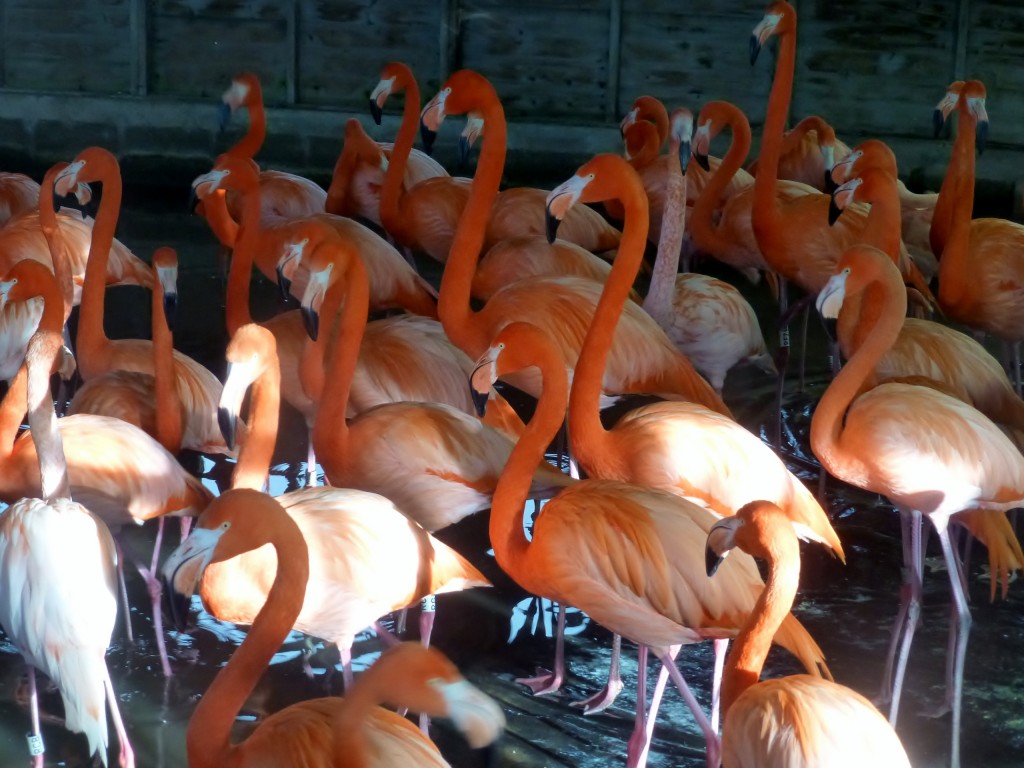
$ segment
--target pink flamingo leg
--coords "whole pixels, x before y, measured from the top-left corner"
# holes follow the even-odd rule
[[[729,642],[727,638],[713,639],[715,658],[715,663],[713,676],[711,722],[712,729],[717,735],[719,731],[721,686],[724,669],[724,665]]]
[[[318,483],[317,466],[312,436],[312,428],[310,428],[308,433],[306,466],[307,470],[307,487],[317,487]]]
[[[187,539],[191,529],[193,518],[188,516],[183,516],[179,518],[180,532],[180,540],[182,543]]]
[[[162,543],[165,517],[160,517],[150,566],[148,568],[138,563],[134,563],[136,567],[146,584],[149,595],[151,599],[154,630],[163,673],[166,678],[172,675],[163,629],[161,605],[162,585],[159,579],[154,575],[157,571],[157,565]]]
[[[627,768],[643,768],[646,763],[648,749],[646,687],[648,647],[640,645],[638,649],[638,660],[636,706],[636,716],[633,731],[627,744]]]
[[[911,511],[909,524],[911,539],[909,551],[912,558],[912,566],[910,570],[910,596],[903,628],[903,636],[896,668],[890,708],[889,722],[894,728],[897,720],[901,692],[913,637],[920,617],[923,588],[923,557],[921,541],[922,529],[922,514],[917,511]]]
[[[636,760],[636,768],[644,768],[647,761],[657,715],[662,697],[666,688],[669,675],[666,667],[661,664],[652,697],[651,705],[645,720],[644,726],[643,743],[638,747],[639,751]],[[669,651],[674,659],[681,646],[672,646]],[[646,672],[646,663],[644,667]]]
[[[545,695],[553,693],[559,690],[564,681],[565,675],[564,647],[565,611],[561,606],[556,606],[553,602],[552,609],[557,611],[556,647],[553,671],[548,672],[538,667],[536,676],[528,678],[517,678],[516,682],[529,686],[534,695]]]
[[[32,731],[27,735],[33,768],[44,768],[44,744],[41,732],[39,714],[38,697],[35,673],[35,668],[26,664],[30,695],[29,700]]]
[[[620,674],[621,636],[615,633],[612,644],[612,656],[609,669],[608,680],[604,688],[593,695],[581,701],[571,702],[570,706],[582,708],[584,715],[593,715],[602,712],[610,706],[616,699],[623,687],[623,683]]]
[[[119,768],[135,768],[134,752],[130,744],[122,718],[117,705],[117,699],[112,687],[108,672],[105,669],[104,678],[104,687],[108,704],[115,729],[118,736],[120,748],[119,757]]]
[[[914,560],[911,550],[912,535],[910,514],[901,511],[900,514],[903,563],[899,610],[893,624],[887,656],[886,665],[879,692],[874,702],[879,705],[891,702],[893,687],[893,676],[896,657],[911,601],[913,564]]]
[[[421,642],[424,647],[429,647],[431,635],[436,613],[436,599],[434,595],[428,595],[421,600],[420,631],[420,636]]]
[[[341,659],[344,689],[346,692],[350,690],[353,683],[352,658],[352,640],[345,642],[339,642],[337,645]]]
[[[721,744],[707,717],[703,712],[676,665],[670,649],[659,658],[668,670],[669,675],[687,704],[705,737],[707,748],[707,765],[711,768],[719,768],[721,757]]]
[[[124,562],[124,555],[119,542],[115,537],[115,549],[117,556],[117,562],[116,566],[118,581],[118,587],[125,618],[126,637],[129,643],[134,643],[133,631],[132,631],[130,607],[128,600],[123,564]]]

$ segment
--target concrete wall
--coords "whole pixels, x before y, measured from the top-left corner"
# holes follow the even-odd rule
[[[772,75],[773,55],[765,55],[752,69],[747,60],[747,39],[765,9],[761,0],[719,0],[697,4],[666,0],[592,0],[587,4],[566,0],[280,0],[20,0],[4,0],[0,17],[0,160],[5,166],[42,166],[91,143],[103,143],[123,157],[126,174],[169,174],[175,177],[200,172],[233,137],[216,135],[216,105],[232,74],[249,69],[262,77],[270,127],[261,162],[326,179],[338,153],[344,120],[357,115],[377,139],[392,139],[397,125],[393,116],[378,130],[365,114],[366,97],[385,61],[400,58],[412,66],[427,97],[454,68],[471,67],[489,76],[502,97],[510,122],[509,174],[515,179],[559,179],[594,152],[619,150],[616,123],[635,97],[645,92],[695,109],[712,97],[732,100],[748,112],[757,138]],[[989,87],[990,149],[978,164],[978,175],[1008,199],[1024,165],[1024,70],[1018,64],[1024,36],[1024,3],[971,0],[863,0],[858,3],[799,0],[800,32],[792,116],[819,113],[831,120],[847,143],[878,135],[894,144],[903,172],[917,187],[937,184],[948,158],[950,142],[930,138],[930,112],[952,79],[979,76]],[[454,137],[438,145],[442,162],[454,157]]]

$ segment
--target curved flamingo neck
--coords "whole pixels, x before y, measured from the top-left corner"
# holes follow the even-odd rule
[[[969,294],[967,287],[970,265],[969,240],[970,224],[973,210],[975,189],[975,139],[973,122],[965,106],[959,110],[957,143],[965,136],[960,168],[956,176],[951,194],[953,198],[952,209],[949,219],[949,231],[939,264],[939,301],[944,310],[955,309]],[[965,100],[961,97],[960,104]]]
[[[180,451],[183,434],[181,406],[177,390],[173,354],[173,335],[168,325],[164,309],[163,295],[158,280],[154,280],[151,307],[152,334],[154,361],[154,385],[156,406],[155,417],[156,438],[161,445],[171,453],[176,454]]]
[[[777,184],[778,168],[785,125],[790,105],[795,68],[795,59],[797,23],[794,15],[791,30],[780,34],[778,60],[769,99],[765,120],[762,131],[762,143],[758,161],[758,171],[755,178],[752,223],[757,240],[766,257],[771,259],[779,238],[782,234],[781,208],[777,199]]]
[[[812,115],[804,118],[785,134],[781,142],[780,156],[796,149],[812,129],[816,134],[818,146],[835,142],[835,132],[831,125],[818,115]]]
[[[252,386],[248,427],[244,440],[240,448],[237,462],[231,481],[231,488],[247,488],[258,491],[262,490],[267,482],[279,425],[280,388],[281,374],[276,350],[260,349],[261,372]]]
[[[723,673],[721,691],[721,710],[724,723],[730,707],[743,692],[757,683],[775,633],[789,614],[798,588],[800,569],[799,550],[795,535],[779,525],[777,535],[772,540],[772,547],[764,554],[768,567],[768,577],[765,587],[735,640]]]
[[[344,299],[344,286],[341,280],[336,280],[328,289],[323,301],[320,314],[324,324],[318,337],[315,341],[307,338],[304,342],[299,368],[300,383],[306,396],[316,403],[321,401],[326,382],[325,365],[328,347],[335,334],[341,303]],[[343,259],[336,262],[336,267],[341,272],[344,263]]]
[[[659,158],[659,151],[663,141],[659,135],[655,126],[647,121],[643,121],[634,124],[627,129],[624,139],[629,164],[638,170],[646,167]]]
[[[531,589],[529,582],[532,570],[527,565],[530,543],[526,538],[522,522],[522,511],[528,496],[533,476],[539,464],[544,461],[545,450],[560,428],[566,414],[566,403],[568,396],[568,382],[564,360],[554,346],[539,329],[521,324],[514,327],[522,333],[516,347],[529,350],[530,365],[536,365],[541,372],[542,390],[534,413],[512,451],[495,489],[489,526],[489,536],[499,566],[513,577],[524,588]],[[504,333],[513,333],[508,326]]]
[[[66,242],[60,229],[53,203],[53,187],[57,175],[66,167],[66,163],[59,163],[50,168],[45,175],[41,184],[39,214],[41,228],[47,243],[55,276],[60,287],[63,300],[63,318],[66,323],[73,307],[74,295],[74,286],[72,272],[66,248]]]
[[[221,768],[230,761],[235,748],[230,741],[230,733],[236,717],[264,671],[295,623],[303,603],[308,577],[308,551],[304,538],[296,525],[283,510],[278,514],[264,514],[260,521],[264,534],[277,553],[277,572],[264,605],[255,618],[245,639],[210,685],[194,711],[186,735],[188,762],[194,768]],[[233,489],[225,492],[224,496],[239,492]]]
[[[673,134],[670,143],[668,158],[668,173],[661,231],[649,289],[642,306],[663,329],[667,329],[671,322],[677,274],[685,227],[686,213],[687,183],[680,164],[680,142]]]
[[[245,103],[248,109],[249,121],[249,126],[245,135],[232,147],[225,153],[252,160],[261,148],[266,136],[266,115],[261,90],[252,87],[248,98]]]
[[[449,339],[472,358],[478,357],[489,344],[485,329],[476,322],[477,313],[470,308],[470,295],[473,275],[479,258],[492,205],[497,196],[506,156],[507,128],[502,106],[494,91],[482,95],[480,101],[468,109],[482,114],[485,126],[480,155],[471,186],[469,198],[459,222],[442,278],[439,295],[438,312],[444,330]]]
[[[243,195],[241,225],[236,242],[229,271],[225,311],[229,336],[233,336],[241,326],[252,322],[250,307],[250,286],[253,260],[262,232],[260,191],[258,182],[255,178],[245,181],[236,188]]]
[[[329,364],[325,385],[313,429],[312,438],[315,450],[322,463],[342,464],[349,446],[349,430],[345,416],[369,309],[369,291],[367,274],[361,259],[356,254],[345,254],[336,263],[336,269],[346,267],[344,276],[340,275],[328,291],[324,304],[331,298],[331,289],[341,290],[337,283],[344,282],[344,306],[340,319],[340,330]]]
[[[88,380],[104,372],[107,368],[107,362],[112,353],[111,345],[105,334],[103,322],[107,267],[121,204],[122,192],[121,176],[116,160],[111,159],[109,166],[104,166],[97,176],[103,185],[101,201],[93,229],[83,288],[76,344],[79,370],[83,380]]]
[[[225,190],[219,189],[203,200],[203,216],[221,245],[227,248],[233,248],[238,238],[239,226],[232,218],[227,206]]]
[[[381,193],[380,208],[380,216],[383,227],[399,242],[407,242],[408,236],[405,221],[400,212],[403,182],[414,141],[418,124],[421,98],[417,83],[410,69],[403,64],[395,63],[390,66],[397,71],[392,91],[397,92],[404,89],[405,93],[402,121],[391,154]]]
[[[810,433],[812,450],[824,467],[836,477],[856,485],[859,479],[865,478],[866,470],[856,457],[843,449],[841,443],[846,413],[853,401],[859,394],[881,358],[892,346],[899,334],[906,311],[906,293],[898,273],[885,256],[859,262],[867,268],[881,269],[881,274],[864,288],[873,292],[867,304],[874,312],[881,306],[881,312],[862,343],[824,393],[814,413]],[[854,299],[854,310],[862,311],[860,297],[846,296],[847,300]],[[880,299],[875,297],[874,291],[880,291]]]
[[[646,95],[638,97],[634,103],[634,107],[637,111],[637,120],[652,121],[657,131],[658,142],[656,150],[660,151],[669,135],[670,129],[670,120],[668,111],[663,102],[655,97]]]
[[[749,154],[752,139],[750,125],[742,111],[734,105],[722,102],[721,107],[732,136],[728,151],[696,200],[690,217],[689,226],[694,243],[702,250],[715,254],[725,252],[731,245],[713,223],[713,213],[719,206],[719,202],[725,189]]]
[[[895,175],[881,171],[875,171],[863,175],[861,199],[871,204],[871,208],[860,241],[878,248],[888,255],[894,264],[898,263],[900,252],[902,219],[898,188]]]
[[[618,197],[625,211],[623,232],[619,250],[597,305],[574,371],[569,406],[569,421],[570,441],[577,453],[577,457],[584,466],[595,463],[599,457],[607,457],[613,452],[609,435],[600,421],[600,398],[604,371],[618,321],[641,263],[646,243],[649,215],[646,193],[635,173],[617,175]]]

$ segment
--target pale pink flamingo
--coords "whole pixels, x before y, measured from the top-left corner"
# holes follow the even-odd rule
[[[22,173],[0,172],[0,228],[6,225],[9,220],[24,212],[38,209],[40,196],[40,184],[30,177]]]
[[[43,768],[43,746],[39,723],[35,669],[41,670],[58,687],[64,703],[66,728],[86,735],[90,757],[97,752],[106,767],[108,735],[104,699],[109,706],[120,744],[120,768],[134,768],[134,757],[117,705],[117,700],[104,659],[116,618],[115,545],[105,524],[84,506],[72,500],[72,490],[49,385],[49,376],[61,348],[61,331],[43,329],[33,335],[25,359],[28,382],[19,394],[28,396],[30,428],[36,448],[39,498],[20,498],[0,515],[0,625],[28,665],[32,727],[30,734],[35,768]]]

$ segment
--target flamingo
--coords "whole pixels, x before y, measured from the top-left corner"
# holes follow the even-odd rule
[[[13,218],[24,212],[38,209],[40,196],[40,184],[23,173],[0,172],[0,229],[4,226]]]
[[[904,553],[909,581],[897,621],[903,629],[892,694],[890,723],[895,724],[906,665],[920,611],[923,569],[921,539],[922,514],[927,516],[938,533],[949,573],[954,605],[952,687],[946,691],[953,716],[951,762],[959,765],[960,702],[970,615],[948,529],[951,516],[966,509],[1006,510],[1024,504],[1024,457],[992,422],[974,408],[933,388],[901,383],[884,383],[858,396],[869,373],[897,337],[905,315],[906,297],[898,274],[885,254],[866,244],[847,249],[837,267],[838,271],[818,297],[817,306],[825,317],[835,317],[844,302],[870,289],[882,293],[881,311],[869,336],[827,389],[815,411],[811,427],[811,447],[823,466],[838,479],[886,496],[900,512],[904,537]]]
[[[643,305],[678,348],[710,382],[717,392],[721,394],[727,371],[742,360],[748,360],[768,372],[775,372],[773,361],[768,353],[753,309],[737,290],[728,283],[701,274],[686,272],[678,274],[679,259],[684,236],[688,182],[685,175],[689,160],[693,118],[689,109],[678,109],[671,114],[670,150],[668,156],[673,170],[667,175],[663,218],[649,290]]]
[[[440,177],[423,181],[402,193],[401,184],[416,131],[416,114],[419,107],[419,90],[407,66],[393,61],[383,69],[380,81],[371,94],[375,114],[381,110],[390,94],[405,90],[406,98],[402,124],[389,165],[381,196],[381,219],[386,230],[399,242],[407,247],[425,252],[437,261],[445,263],[453,246],[462,213],[471,197],[469,180],[459,178]],[[532,188],[515,188],[503,191],[489,208],[486,217],[485,249],[511,237],[544,234],[543,206],[546,191]],[[615,249],[619,238],[618,232],[594,211],[582,210],[565,227],[562,238],[595,253]],[[493,129],[485,118],[488,134]],[[474,134],[465,138],[466,147]]]
[[[66,458],[73,496],[115,530],[126,524],[140,524],[149,519],[169,514],[180,515],[194,514],[206,504],[211,496],[201,482],[187,473],[167,450],[140,429],[119,419],[89,414],[79,414],[58,420]],[[40,480],[37,451],[31,431],[18,434],[24,407],[26,381],[24,367],[13,380],[0,406],[0,499],[10,503],[22,497],[38,495]],[[55,280],[49,270],[31,259],[17,263],[6,277],[7,285],[0,286],[0,294],[6,293],[10,302],[42,295],[44,304],[39,326],[45,330],[60,333],[63,303]],[[136,564],[146,582],[154,606],[153,621],[163,671],[167,677],[171,672],[162,631],[162,618],[159,610],[160,584],[153,575],[160,544],[159,534],[150,568]]]
[[[411,518],[429,531],[435,531],[490,506],[492,493],[514,444],[505,434],[448,405],[422,402],[392,402],[374,407],[348,422],[345,416],[366,320],[366,274],[359,257],[347,243],[339,242],[333,259],[321,248],[311,256],[310,280],[301,304],[313,339],[317,337],[323,305],[333,305],[338,299],[324,300],[332,280],[340,281],[334,291],[344,290],[344,306],[340,319],[339,337],[327,366],[327,377],[313,431],[313,441],[322,467],[332,485],[359,488],[384,495]],[[573,481],[543,460],[534,467],[533,498],[546,498]]]
[[[968,146],[971,141],[971,130],[958,131],[951,156],[935,205],[935,210],[929,231],[929,244],[935,257],[940,259],[951,229],[957,191],[956,186],[964,176],[968,156],[973,155],[974,149]],[[965,81],[957,80],[949,85],[942,99],[933,111],[933,121],[937,137],[951,114],[955,110],[960,114],[960,95]],[[983,129],[977,124],[974,131],[984,130],[987,134],[987,126]]]
[[[674,664],[672,646],[733,635],[736,621],[750,611],[762,585],[752,559],[734,563],[730,586],[710,582],[699,566],[699,553],[717,516],[692,501],[655,489],[609,480],[580,480],[549,501],[535,520],[532,539],[527,541],[522,523],[522,509],[529,492],[529,474],[565,417],[568,385],[561,354],[544,333],[528,323],[516,322],[503,327],[479,362],[471,384],[482,400],[496,379],[523,366],[537,366],[542,370],[543,390],[534,415],[511,455],[495,492],[490,521],[490,539],[498,564],[525,590],[565,605],[575,605],[613,632],[651,649],[667,668],[706,737],[709,767],[718,765],[718,737]],[[630,766],[642,765],[637,759],[647,741],[643,686],[637,698],[637,722],[629,744]],[[789,620],[788,641],[801,645],[809,657],[821,661],[821,652],[794,618]],[[596,344],[600,335],[591,333],[587,340]],[[589,177],[575,177],[576,185]]]
[[[266,226],[259,214],[263,192],[256,173],[250,163],[228,153],[219,157],[211,171],[193,180],[192,187],[197,197],[205,201],[213,200],[225,189],[239,192],[243,202],[241,214],[242,229],[234,243],[235,258],[243,258],[243,268],[230,272],[228,289],[233,298],[248,297],[252,262],[271,280],[275,280],[280,247],[294,235],[297,227],[306,227],[301,222],[312,219],[332,228],[359,248],[371,277],[371,305],[374,310],[400,307],[417,314],[436,316],[436,291],[422,279],[395,249],[368,228],[351,219],[322,212],[316,214],[278,222],[272,227]],[[240,304],[229,300],[229,331],[248,321],[240,311]]]
[[[486,127],[470,200],[464,210],[441,283],[439,313],[449,339],[473,358],[480,356],[501,327],[515,320],[528,320],[555,333],[567,369],[574,366],[602,286],[580,277],[536,277],[517,281],[495,294],[480,311],[473,312],[468,304],[472,276],[484,236],[486,219],[497,190],[504,161],[506,129],[502,107],[490,82],[474,71],[462,70],[452,75],[439,93],[424,109],[422,120],[428,130],[436,131],[446,115],[469,112],[482,115]],[[637,306],[627,304],[605,376],[604,391],[612,395],[630,392],[664,393],[675,398],[699,402],[728,415],[728,409],[707,382],[700,377],[686,358],[678,352],[654,321]],[[512,383],[534,396],[540,393],[536,372],[520,372]]]
[[[484,576],[453,550],[411,522],[390,501],[378,495],[345,488],[305,488],[276,497],[279,504],[297,524],[309,548],[310,577],[303,604],[293,624],[295,629],[333,642],[339,649],[346,688],[352,684],[351,650],[355,636],[382,616],[426,596],[489,584]],[[265,328],[252,324],[241,327],[231,340],[227,352],[229,371],[221,406],[221,419],[231,443],[245,392],[252,387],[250,424],[232,476],[231,487],[259,490],[266,484],[277,435],[280,380],[273,335]],[[174,593],[190,596],[198,580],[200,597],[208,612],[222,620],[250,625],[266,599],[274,569],[272,552],[262,549],[207,566],[200,579],[190,571],[179,571]],[[429,640],[429,627],[424,627],[423,641]]]
[[[133,339],[109,340],[105,334],[103,323],[106,263],[118,217],[121,199],[121,176],[117,161],[111,153],[101,147],[91,147],[82,151],[54,182],[59,194],[81,182],[102,181],[104,192],[92,237],[76,343],[80,374],[85,382],[113,370],[135,371],[152,375],[154,362],[152,341]],[[220,396],[221,384],[211,372],[186,355],[173,351],[175,387],[187,419],[183,425],[182,446],[203,452],[229,453],[216,424],[216,404]]]
[[[800,556],[797,538],[786,515],[773,503],[761,500],[744,505],[734,516],[715,523],[708,536],[706,557],[708,574],[713,575],[724,557],[734,548],[767,561],[769,574],[766,587],[735,641],[727,661],[722,684],[723,729],[722,734],[722,761],[724,768],[765,765],[804,768],[823,765],[846,766],[882,765],[894,768],[910,768],[910,763],[896,733],[869,700],[847,687],[810,675],[793,675],[779,679],[758,682],[774,631],[789,615],[799,582]]]
[[[32,729],[30,736],[34,767],[42,768],[43,758],[35,675],[37,667],[57,685],[64,703],[66,728],[87,735],[89,755],[97,753],[106,767],[108,734],[104,705],[105,697],[120,741],[120,768],[134,768],[134,758],[104,659],[116,618],[115,545],[104,523],[84,506],[72,500],[69,475],[49,387],[49,375],[61,347],[61,332],[44,327],[32,337],[25,359],[30,428],[37,450],[40,498],[20,498],[0,515],[0,626],[28,664]]]
[[[1024,225],[999,218],[970,219],[974,198],[975,164],[975,133],[979,135],[978,146],[982,147],[989,120],[985,108],[986,88],[978,80],[964,82],[958,101],[958,135],[966,135],[962,157],[963,166],[957,184],[951,227],[940,261],[938,302],[949,319],[995,335],[1013,346],[1015,354],[1015,383],[1020,394],[1019,345],[1024,338],[1024,258],[1020,255],[1024,242]]]
[[[729,515],[750,498],[750,484],[736,482],[736,476],[758,476],[805,534],[828,545],[842,559],[843,549],[825,513],[804,486],[758,438],[730,420],[699,405],[667,401],[637,409],[623,416],[611,431],[604,429],[599,415],[600,377],[628,285],[642,258],[646,214],[643,192],[639,180],[618,157],[601,155],[580,168],[575,177],[553,191],[547,209],[554,218],[577,202],[598,202],[615,195],[625,211],[622,247],[578,361],[570,397],[569,438],[577,460],[590,477],[634,483],[663,490],[701,503],[718,515]],[[608,687],[584,704],[592,711],[610,705],[619,684],[613,650],[613,672]],[[812,670],[815,661],[798,646],[787,646]],[[720,656],[725,644],[716,644],[716,653]],[[716,670],[714,691],[719,680]],[[665,227],[663,237],[672,229]]]
[[[171,248],[163,247],[154,252],[153,269],[161,290],[152,290],[151,311],[153,340],[152,349],[153,356],[152,373],[116,369],[91,379],[78,389],[68,408],[68,414],[87,413],[110,416],[133,424],[155,438],[169,453],[176,454],[180,451],[183,437],[183,424],[188,417],[177,395],[174,376],[171,319],[177,296],[176,286],[178,267],[177,255]]]
[[[350,418],[383,403],[406,401],[442,403],[475,416],[476,412],[464,381],[472,369],[473,361],[449,341],[437,320],[415,315],[399,315],[367,322],[349,395],[346,417]],[[339,237],[334,231],[310,221],[305,227],[297,227],[297,238],[282,255],[278,268],[279,281],[291,282],[306,254],[321,250],[326,259],[335,263],[340,257],[339,272],[343,271],[345,255],[339,250]],[[314,341],[307,338],[299,366],[299,375],[307,395],[319,403],[324,385],[324,361],[330,354],[332,335],[323,333]],[[523,422],[503,397],[495,392],[493,408],[480,420],[514,438],[522,432]],[[344,286],[340,283],[322,309],[322,314],[332,318],[337,315]]]
[[[796,181],[824,192],[831,192],[831,172],[835,164],[845,159],[850,153],[849,146],[837,139],[833,127],[818,115],[804,117],[783,136],[778,163],[778,179]],[[758,163],[756,159],[747,168],[748,172],[756,178]]]
[[[191,768],[226,766],[303,765],[313,767],[413,765],[444,766],[431,742],[401,717],[372,706],[378,702],[414,707],[434,716],[451,717],[475,747],[491,742],[503,728],[503,715],[495,703],[452,671],[451,665],[436,652],[401,645],[382,655],[379,668],[371,668],[349,692],[347,699],[323,698],[297,703],[267,718],[244,742],[231,744],[231,727],[263,670],[289,632],[304,605],[310,566],[306,539],[296,523],[275,499],[252,489],[231,489],[215,499],[201,516],[196,530],[167,560],[163,569],[169,582],[178,582],[183,568],[197,576],[204,569],[260,548],[269,549],[274,579],[245,639],[206,691],[192,715],[185,740]],[[261,525],[251,525],[254,516],[261,520]],[[381,756],[374,761],[375,748]]]

